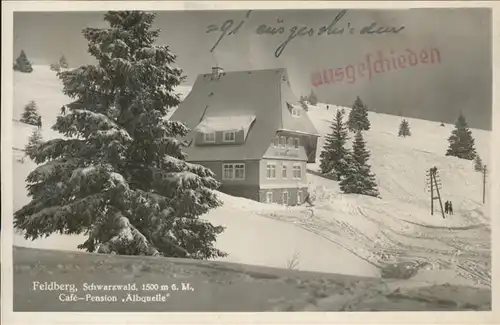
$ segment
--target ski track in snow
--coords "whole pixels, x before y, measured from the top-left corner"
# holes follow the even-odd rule
[[[300,213],[291,213],[287,215],[283,212],[259,213],[264,216],[295,224],[302,228],[318,235],[352,253],[373,265],[380,268],[387,264],[404,261],[416,261],[430,265],[435,269],[453,269],[459,276],[472,283],[487,286],[491,285],[491,269],[489,245],[485,244],[481,238],[489,238],[490,233],[480,233],[467,239],[458,239],[464,229],[456,230],[445,229],[446,233],[439,231],[431,232],[419,230],[418,228],[401,232],[388,228],[381,230],[374,239],[369,238],[360,231],[345,222],[324,220],[322,216],[327,210],[315,207],[315,217],[309,220],[303,217],[304,212]],[[359,215],[377,224],[379,223],[362,212]],[[479,238],[478,243],[470,244],[475,238]],[[467,227],[467,229],[477,229],[477,226],[473,228]],[[441,245],[436,245],[438,241]]]
[[[482,176],[474,171],[472,162],[444,156],[447,145],[447,138],[454,126],[440,127],[438,122],[407,118],[413,135],[404,139],[397,136],[400,117],[369,112],[372,130],[365,132],[365,140],[371,155],[369,162],[377,178],[382,199],[342,194],[337,182],[317,175],[319,162],[308,165],[308,180],[311,192],[315,197],[314,215],[308,218],[308,209],[304,207],[285,207],[260,203],[221,194],[229,209],[232,218],[239,218],[238,211],[256,219],[271,219],[297,227],[322,239],[378,268],[400,262],[415,261],[427,266],[416,275],[420,280],[431,283],[438,282],[436,273],[448,274],[451,270],[456,278],[444,277],[446,281],[456,281],[470,285],[491,286],[491,234],[488,211],[481,202]],[[36,101],[42,115],[43,126],[42,134],[45,140],[61,136],[49,128],[55,121],[61,105],[69,101],[60,91],[61,85],[49,67],[35,66],[32,74],[15,73],[14,120],[19,119],[25,105],[32,99]],[[425,171],[432,166],[437,166],[443,185],[441,192],[443,200],[452,199],[456,214],[443,220],[437,203],[434,215],[430,216],[430,194],[425,191]],[[19,149],[24,147],[34,127],[13,121],[15,135],[13,146],[15,176],[24,178],[35,166],[29,159],[23,164],[18,161],[24,154]],[[329,126],[336,109],[332,104],[327,112],[325,103],[310,107],[309,115],[319,132],[324,135],[330,131]],[[472,129],[477,149],[484,162],[488,161],[490,132]],[[251,254],[258,255],[260,251],[248,252],[234,248],[233,243],[221,248],[242,263],[257,261]],[[24,188],[24,179],[18,178],[15,182],[14,208],[18,209],[29,201]],[[226,220],[225,210],[210,211],[210,220],[215,223]],[[236,229],[232,226],[225,230],[235,238],[249,228]],[[29,244],[16,233],[15,245],[37,247],[34,243]],[[299,269],[316,270],[317,266],[300,264]],[[318,142],[318,159],[324,140],[322,136]],[[68,242],[64,240],[57,247],[67,250]],[[268,257],[272,260],[288,256]],[[182,89],[184,96],[190,90]],[[34,98],[26,98],[25,94],[30,94]],[[270,262],[259,260],[262,265]],[[267,231],[277,232],[282,228]],[[247,218],[245,222],[254,222]]]

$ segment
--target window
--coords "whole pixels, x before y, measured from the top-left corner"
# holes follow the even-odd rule
[[[296,149],[300,148],[299,147],[299,138],[293,138],[293,147]]]
[[[293,168],[293,178],[296,179],[301,179],[302,176],[301,167],[300,165],[294,165]]]
[[[245,178],[245,165],[243,164],[224,164],[223,167],[223,180],[244,180]]]
[[[266,168],[266,175],[268,179],[275,179],[276,177],[276,165],[272,164],[268,164]]]
[[[283,164],[282,167],[282,178],[285,179],[287,178],[287,165]]]
[[[213,133],[204,133],[204,142],[210,143],[214,143],[215,141],[215,132],[211,132]]]
[[[276,148],[279,146],[279,141],[278,137],[275,137],[272,141],[272,146]]]
[[[229,180],[234,178],[234,170],[233,165],[229,164],[225,164],[224,166],[223,164],[223,179],[226,180],[230,179]]]
[[[223,134],[223,141],[226,142],[235,142],[235,132],[233,131],[225,131]]]
[[[289,201],[289,198],[287,190],[286,192],[285,190],[282,194],[282,202],[284,205],[288,205]]]
[[[245,165],[243,164],[235,164],[235,179],[241,179],[241,180],[245,179]]]
[[[297,193],[297,204],[301,204],[303,199],[302,198],[302,191],[299,190]]]
[[[301,109],[295,106],[294,106],[291,111],[293,117],[300,117],[301,115]]]
[[[266,203],[273,203],[273,193],[271,192],[267,192],[266,195]]]
[[[285,136],[281,136],[280,138],[279,145],[281,148],[285,148],[287,143],[287,140]]]

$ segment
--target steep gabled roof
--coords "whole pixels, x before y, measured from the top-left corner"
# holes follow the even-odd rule
[[[287,75],[285,69],[270,69],[266,70],[226,72],[216,78],[209,74],[203,74],[198,76],[190,93],[172,115],[171,119],[182,122],[193,131],[205,118],[210,119],[232,116],[237,117],[256,116],[249,129],[245,144],[241,145],[227,145],[191,146],[185,149],[189,161],[207,161],[254,160],[261,159],[278,130],[292,128],[302,132],[310,133],[311,129],[307,124],[299,125],[295,121],[290,123],[284,115],[284,111],[291,114],[286,107],[286,99],[292,100],[290,94],[282,95],[283,90],[288,88]],[[195,136],[195,132],[191,132],[187,137],[186,141],[191,142]],[[306,122],[311,123],[306,116]]]

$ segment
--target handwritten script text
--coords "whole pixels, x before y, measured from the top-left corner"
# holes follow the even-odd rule
[[[353,26],[350,21],[346,21],[347,10],[342,10],[335,16],[329,24],[317,27],[313,27],[305,25],[295,25],[288,28],[284,26],[284,20],[278,18],[275,25],[262,24],[254,31],[258,35],[263,35],[272,36],[285,34],[285,38],[279,45],[275,51],[275,57],[278,58],[293,40],[303,37],[328,36],[333,35],[353,35],[357,34],[364,35],[372,35],[397,34],[406,28],[403,26],[396,27],[390,26],[382,26],[375,22],[373,22],[358,29]],[[246,13],[244,18],[237,22],[233,19],[229,19],[220,24],[212,24],[206,27],[206,34],[213,33],[218,33],[218,38],[209,52],[213,52],[224,38],[238,34],[242,27],[250,18],[252,12],[251,10]]]

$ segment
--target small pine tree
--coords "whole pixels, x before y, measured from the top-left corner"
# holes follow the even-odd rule
[[[474,160],[474,167],[475,171],[482,172],[483,172],[484,168],[484,166],[482,162],[482,160],[478,154],[476,154],[476,156]]]
[[[83,34],[89,44],[89,51],[97,63],[58,73],[63,85],[63,93],[76,101],[70,104],[70,113],[58,117],[52,128],[67,137],[44,142],[30,153],[30,158],[41,166],[27,176],[27,186],[31,201],[14,214],[14,227],[24,232],[26,238],[34,239],[55,233],[70,234],[84,234],[88,239],[77,247],[90,252],[114,253],[122,255],[142,255],[208,259],[228,255],[215,248],[216,237],[225,229],[221,226],[215,226],[199,217],[222,204],[214,190],[219,186],[214,173],[202,166],[186,162],[182,139],[190,132],[182,123],[165,119],[169,108],[179,106],[179,96],[173,91],[183,81],[182,70],[173,67],[176,60],[169,47],[155,44],[160,31],[152,28],[156,14],[136,11],[110,11],[103,16],[110,28],[85,28]]]
[[[447,149],[446,156],[454,156],[463,159],[472,160],[476,157],[475,141],[473,137],[472,138],[472,133],[468,126],[465,118],[461,112],[455,124],[455,129],[453,130],[451,135],[448,139],[449,144],[449,148]]]
[[[21,50],[21,52],[16,61],[14,65],[14,70],[26,73],[31,73],[33,70],[32,66],[25,53],[24,50]]]
[[[25,123],[30,125],[37,126],[40,117],[36,103],[33,101],[31,101],[25,106],[24,111],[20,120],[23,123]]]
[[[403,119],[399,127],[399,129],[398,136],[401,137],[411,136],[411,130],[410,132],[409,122],[405,119]]]
[[[24,149],[26,155],[29,156],[33,156],[37,151],[38,146],[43,143],[43,138],[41,134],[41,132],[39,128],[35,129],[34,129],[29,139],[27,144]]]
[[[358,95],[355,101],[350,112],[349,113],[347,125],[348,129],[352,132],[363,131],[369,130],[371,126],[370,122],[368,118],[368,110],[366,106],[362,101]]]
[[[68,69],[69,66],[68,65],[67,60],[63,54],[59,60],[59,66],[64,69]]]
[[[50,65],[50,69],[53,71],[59,72],[61,70],[61,66],[57,63],[52,64]]]
[[[322,173],[326,175],[331,174],[335,175],[336,178],[339,182],[346,173],[347,169],[347,161],[349,153],[348,149],[345,146],[348,139],[348,133],[345,125],[343,121],[345,112],[344,110],[337,110],[335,117],[331,125],[331,133],[325,137],[325,143],[322,151],[320,155],[320,168]]]
[[[347,194],[349,193],[365,195],[376,197],[379,196],[378,188],[374,174],[370,172],[371,167],[368,163],[368,161],[370,154],[365,145],[361,131],[358,131],[355,136],[352,149],[352,153],[348,160],[346,175],[340,183],[340,187],[343,192]]]
[[[307,100],[311,105],[316,106],[318,103],[318,99],[316,95],[312,89],[311,92],[307,99]]]

